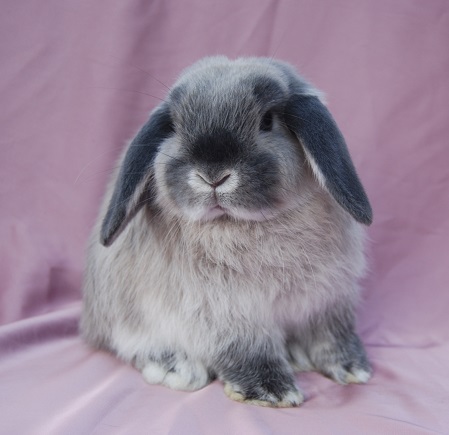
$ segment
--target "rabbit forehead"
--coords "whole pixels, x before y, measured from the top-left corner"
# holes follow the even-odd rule
[[[288,80],[276,66],[261,59],[240,59],[231,61],[224,57],[204,59],[186,70],[174,87],[170,95],[172,103],[171,109],[174,120],[187,134],[199,129],[204,133],[215,128],[231,129],[237,132],[243,132],[254,125],[264,110],[283,103],[288,95]]]

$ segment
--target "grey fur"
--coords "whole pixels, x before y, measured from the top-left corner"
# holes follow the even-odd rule
[[[120,159],[121,169],[113,178],[90,241],[84,288],[84,306],[81,324],[82,334],[91,345],[109,350],[125,361],[134,363],[148,381],[186,390],[200,389],[217,376],[225,383],[225,392],[233,399],[265,406],[296,406],[304,399],[294,383],[293,370],[317,370],[341,383],[366,382],[372,373],[362,345],[354,330],[354,309],[359,295],[357,281],[366,269],[363,251],[364,230],[354,218],[369,223],[370,209],[343,140],[330,115],[319,101],[321,94],[297,75],[289,65],[264,58],[244,58],[231,61],[224,57],[203,58],[184,72],[163,104],[157,109]],[[305,97],[319,117],[303,114],[303,125],[294,120],[297,100]],[[331,169],[323,153],[329,148],[346,162]],[[330,125],[332,133],[313,133]],[[303,128],[307,129],[307,147],[303,142]],[[316,119],[326,117],[322,126]]]

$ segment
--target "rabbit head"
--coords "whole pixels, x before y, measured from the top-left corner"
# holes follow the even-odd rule
[[[355,171],[344,140],[331,115],[320,99],[321,94],[300,77],[289,64],[262,58],[243,58],[232,61],[224,57],[213,57],[201,60],[185,71],[173,87],[166,100],[154,110],[149,119],[131,143],[125,156],[101,231],[101,241],[106,246],[112,243],[129,221],[144,204],[188,220],[262,220],[270,218],[303,200],[306,168],[311,169],[317,182],[349,213],[359,222],[369,224],[373,217],[367,197]]]

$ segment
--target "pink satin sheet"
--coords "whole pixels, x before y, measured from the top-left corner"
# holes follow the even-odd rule
[[[134,0],[20,1],[2,0],[0,22],[0,434],[354,434],[449,434],[449,3],[444,0],[298,0],[156,1]],[[298,409],[266,409],[230,401],[217,381],[195,393],[184,393],[146,384],[138,372],[107,354],[89,349],[78,336],[77,325],[80,313],[80,293],[85,246],[106,183],[120,150],[144,121],[182,69],[203,56],[212,54],[273,56],[290,62],[327,95],[329,106],[343,132],[374,209],[374,224],[369,228],[371,272],[364,282],[364,300],[358,311],[358,328],[376,372],[368,385],[340,386],[312,372],[296,376],[308,398]]]

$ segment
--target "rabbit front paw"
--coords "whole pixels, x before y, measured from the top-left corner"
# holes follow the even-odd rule
[[[300,391],[296,387],[292,385],[290,390],[282,391],[273,391],[265,386],[261,385],[255,386],[249,389],[248,388],[244,389],[237,385],[229,383],[225,383],[225,387],[224,390],[227,396],[233,400],[260,406],[269,407],[277,407],[282,408],[299,406],[304,401],[304,397]]]
[[[294,407],[299,405],[304,401],[304,397],[296,386],[293,374],[290,367],[286,361],[282,359],[275,359],[262,355],[254,356],[245,358],[244,364],[241,365],[241,360],[234,361],[227,369],[221,372],[221,378],[225,384],[225,392],[231,399],[242,402],[269,407]]]
[[[356,334],[351,334],[343,339],[320,342],[311,348],[311,359],[316,370],[340,384],[365,383],[371,378],[372,370],[362,343]]]

